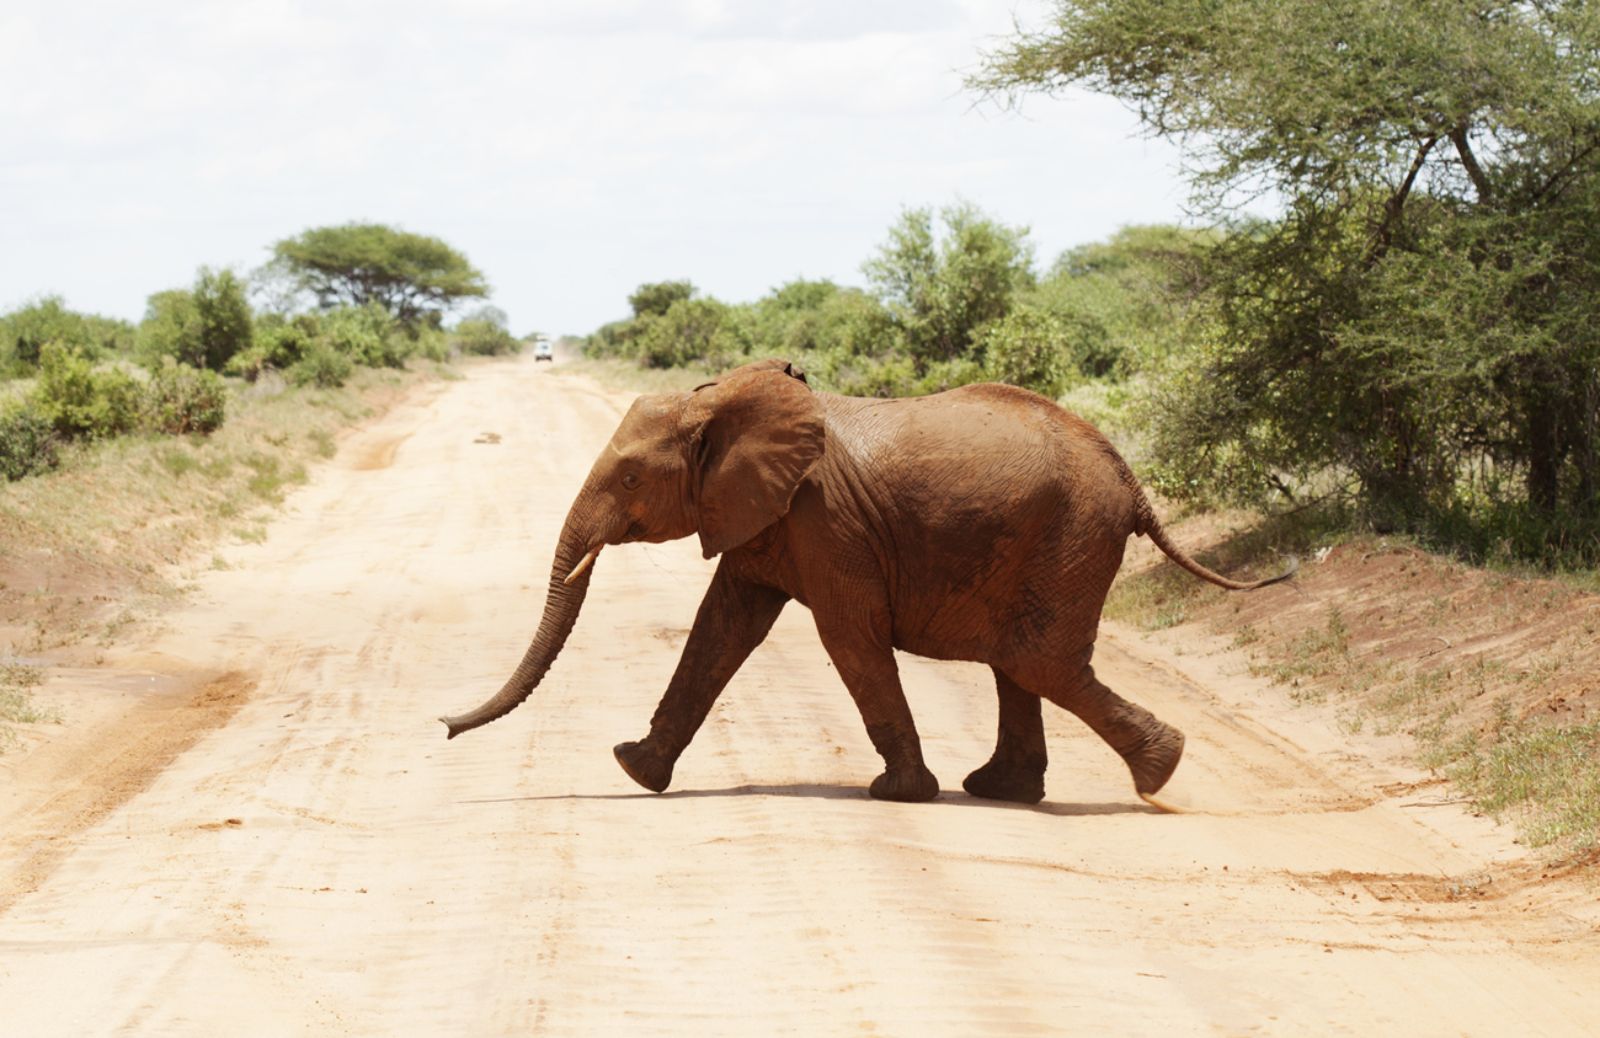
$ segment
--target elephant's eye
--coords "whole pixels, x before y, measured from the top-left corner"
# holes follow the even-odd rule
[[[624,487],[629,490],[634,490],[638,488],[640,484],[640,480],[637,474],[630,472],[623,475],[621,482]]]

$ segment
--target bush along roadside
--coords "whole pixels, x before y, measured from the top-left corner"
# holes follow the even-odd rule
[[[222,427],[228,396],[221,374],[253,383],[272,372],[294,386],[325,390],[341,387],[359,368],[402,369],[414,358],[443,363],[456,354],[499,355],[518,352],[525,341],[509,334],[505,312],[482,305],[448,331],[443,321],[449,307],[490,294],[485,278],[461,254],[438,239],[374,223],[319,227],[274,244],[274,259],[247,278],[228,268],[200,267],[191,285],[151,293],[140,324],[69,310],[60,296],[44,295],[0,316],[0,475],[10,482],[48,471],[60,464],[63,446],[132,434],[207,435]],[[272,300],[272,309],[259,313],[249,303],[252,292]]]
[[[48,342],[40,349],[38,377],[31,391],[0,408],[0,474],[13,481],[46,472],[59,465],[62,444],[98,440],[134,433],[157,435],[209,434],[225,421],[227,392],[220,376],[166,359],[144,378],[117,367],[97,366],[79,350]]]

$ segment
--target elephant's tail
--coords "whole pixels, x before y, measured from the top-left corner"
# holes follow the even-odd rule
[[[1170,539],[1142,491],[1136,489],[1136,522],[1135,533],[1149,536],[1153,543],[1176,564],[1198,577],[1225,589],[1247,591],[1288,580],[1298,571],[1298,560],[1291,555],[1287,570],[1275,576],[1251,582],[1240,582],[1222,576],[1197,562]]]

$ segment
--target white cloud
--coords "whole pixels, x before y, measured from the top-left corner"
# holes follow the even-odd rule
[[[1039,99],[1018,115],[976,103],[960,77],[994,36],[1010,30],[1014,0],[770,3],[468,0],[447,5],[290,2],[109,4],[10,0],[0,23],[0,220],[13,246],[0,251],[0,308],[45,290],[65,293],[71,305],[137,317],[147,293],[189,281],[198,264],[258,265],[271,241],[321,223],[374,218],[445,237],[486,271],[515,326],[584,331],[624,310],[626,294],[640,281],[684,275],[724,298],[750,298],[796,274],[859,281],[858,268],[902,207],[967,198],[1010,222],[1032,225],[1041,260],[1126,222],[1176,217],[1180,200],[1169,148],[1132,139],[1133,118],[1103,98]]]

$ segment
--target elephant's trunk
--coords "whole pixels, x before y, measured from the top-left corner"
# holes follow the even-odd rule
[[[563,527],[552,567],[548,594],[540,624],[529,647],[512,675],[495,695],[475,709],[459,715],[439,718],[447,725],[448,739],[500,718],[522,703],[539,683],[561,650],[575,622],[587,592],[591,573],[590,565],[602,542],[593,532],[597,528],[591,517],[594,506],[593,498],[586,492],[574,504]]]

